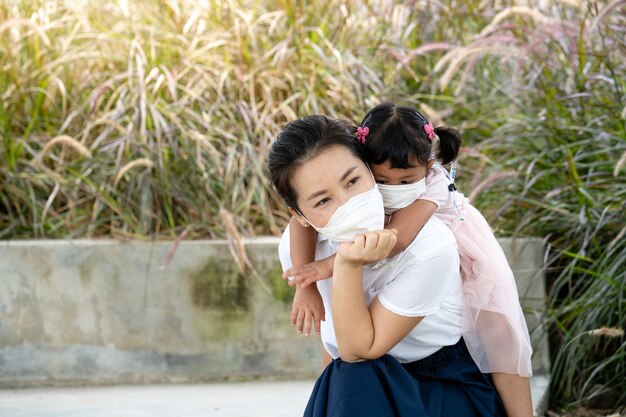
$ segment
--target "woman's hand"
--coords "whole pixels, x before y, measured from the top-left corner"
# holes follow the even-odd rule
[[[364,264],[376,262],[387,257],[396,244],[397,238],[397,229],[384,229],[365,233],[356,237],[355,242],[341,244],[337,253],[336,261],[348,263],[353,266],[361,266]]]
[[[384,307],[376,296],[369,305],[365,302],[362,283],[363,271],[362,264],[375,262],[387,257],[396,243],[395,229],[373,231],[357,237],[354,243],[342,243],[336,257],[333,277],[331,298],[333,322],[340,357],[345,361],[352,362],[378,358],[386,353],[399,342],[421,321],[423,317],[405,317],[392,312]]]

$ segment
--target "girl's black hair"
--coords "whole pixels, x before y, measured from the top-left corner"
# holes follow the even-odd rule
[[[299,167],[330,147],[336,145],[345,146],[348,150],[362,161],[363,157],[357,146],[354,134],[356,129],[352,124],[346,121],[333,119],[319,115],[314,115],[301,118],[289,123],[280,134],[272,146],[268,156],[268,168],[273,185],[279,195],[289,207],[299,210],[297,204],[297,193],[292,184],[293,173]]]
[[[364,143],[360,146],[367,162],[373,164],[382,164],[388,161],[391,168],[410,168],[415,166],[414,160],[420,165],[427,165],[432,151],[432,144],[424,127],[429,122],[421,113],[410,107],[404,106],[396,106],[392,103],[383,103],[369,111],[361,123],[362,128],[368,127],[369,131]],[[460,134],[454,129],[445,127],[439,127],[434,129],[439,139],[439,149],[435,156],[441,164],[448,164],[456,159],[462,142]]]

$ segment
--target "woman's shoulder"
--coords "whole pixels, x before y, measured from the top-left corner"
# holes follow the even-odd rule
[[[454,237],[448,228],[438,219],[432,218],[425,225],[411,245],[397,256],[402,257],[393,266],[393,270],[387,274],[385,284],[378,295],[383,307],[399,315],[408,317],[429,316],[438,312],[441,306],[447,303],[456,302],[460,296],[458,290],[461,284],[459,265],[459,257]],[[453,294],[453,298],[447,297]]]

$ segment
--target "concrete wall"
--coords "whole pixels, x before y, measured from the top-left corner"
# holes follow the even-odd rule
[[[64,241],[10,241],[0,243],[0,387],[48,385],[159,382],[241,379],[260,377],[283,378],[317,377],[321,357],[318,337],[299,336],[289,324],[292,292],[280,277],[275,238],[260,238],[244,242],[252,264],[271,291],[271,295],[263,289],[255,275],[239,273],[225,241],[187,241],[180,244],[169,264],[165,265],[172,242]],[[543,304],[543,277],[536,273],[544,255],[540,240],[503,240],[502,244],[516,274],[524,306],[540,311]],[[547,371],[547,348],[536,348],[536,373]],[[533,341],[538,346],[545,342],[541,331],[533,331]],[[528,315],[529,326],[536,327],[538,314]]]

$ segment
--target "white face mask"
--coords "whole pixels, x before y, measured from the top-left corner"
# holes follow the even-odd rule
[[[317,227],[311,224],[316,230],[320,234],[333,241],[340,242],[353,242],[356,236],[374,230],[382,230],[384,227],[384,212],[383,199],[376,184],[372,189],[351,198],[334,212],[327,224],[323,227]]]
[[[424,178],[412,184],[392,185],[382,184],[377,184],[384,202],[384,210],[387,215],[391,214],[400,209],[408,206],[416,200],[425,192],[426,188],[425,177]]]

